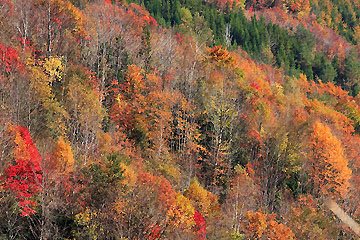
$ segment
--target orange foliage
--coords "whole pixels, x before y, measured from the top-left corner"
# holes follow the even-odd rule
[[[350,133],[350,134],[354,132],[354,128],[352,125],[353,122],[343,114],[342,113],[337,111],[333,108],[315,99],[313,100],[309,100],[306,102],[306,106],[309,110],[309,111],[312,115],[321,119],[328,122],[328,124],[333,124],[335,128],[346,133]]]
[[[166,151],[168,147],[167,140],[170,136],[170,125],[172,118],[172,108],[176,105],[181,104],[184,100],[180,92],[171,89],[168,82],[155,74],[150,73],[145,76],[144,71],[135,65],[130,65],[126,75],[126,82],[120,85],[121,91],[117,98],[112,110],[112,119],[118,125],[119,129],[128,133],[135,129],[141,131],[144,135],[146,143],[150,143],[152,152],[157,159],[161,157]]]
[[[209,49],[209,56],[208,58],[214,61],[219,65],[221,66],[225,66],[230,68],[234,68],[235,64],[235,60],[231,53],[228,51],[227,50],[225,46],[225,48],[221,48],[224,46],[220,45]]]
[[[117,101],[113,107],[112,116],[113,120],[119,124],[120,128],[129,130],[134,128],[135,120],[136,115],[143,113],[144,109],[145,100],[145,96],[143,94],[145,91],[145,84],[143,76],[143,71],[138,67],[134,65],[130,65],[128,69],[126,77],[126,82],[120,86],[124,94],[118,94]]]
[[[147,190],[150,186],[151,193],[155,193],[159,204],[161,208],[165,212],[168,217],[166,221],[169,224],[174,227],[179,227],[184,230],[189,232],[194,225],[195,224],[192,217],[195,212],[195,208],[191,205],[191,201],[173,189],[169,181],[165,179],[152,175],[148,173],[142,173],[137,176],[137,184],[146,188]]]
[[[290,10],[293,12],[296,12],[299,16],[301,18],[307,16],[310,12],[311,11],[310,2],[309,0],[287,0],[285,1],[288,8]]]
[[[30,2],[34,3],[33,7],[34,11],[40,11],[38,14],[45,17],[46,15],[45,21],[34,20],[39,21],[40,27],[34,28],[38,32],[30,39],[25,39],[29,36],[24,35],[24,41],[29,40],[39,42],[45,47],[48,53],[55,52],[58,54],[64,54],[71,55],[76,58],[79,53],[78,49],[74,46],[82,40],[86,38],[87,34],[85,28],[86,18],[82,11],[81,11],[70,2],[72,1],[56,0],[35,0]],[[51,31],[47,34],[43,34],[44,31],[36,28],[45,28]]]
[[[143,173],[138,175],[137,179],[138,183],[139,184],[147,186],[147,185],[156,186],[156,190],[158,193],[158,199],[162,206],[167,210],[169,210],[174,203],[175,201],[176,192],[172,189],[171,185],[168,180],[155,176],[152,175],[148,173]]]
[[[295,236],[291,230],[291,229],[284,225],[279,223],[275,219],[275,214],[268,215],[264,213],[260,212],[255,212],[249,211],[247,214],[248,223],[245,228],[249,231],[250,236],[256,239],[260,239],[264,236],[266,236],[266,239],[281,240],[287,240],[294,239]]]
[[[335,225],[331,225],[331,221],[318,206],[319,206],[319,202],[310,195],[300,195],[297,202],[293,203],[290,210],[289,215],[285,218],[289,219],[289,225],[294,233],[298,239],[314,239],[325,240],[334,238],[332,234],[339,232]]]
[[[348,167],[348,162],[344,155],[343,149],[339,140],[333,136],[329,127],[317,121],[313,126],[313,132],[311,135],[309,163],[310,161],[309,173],[312,180],[320,193],[332,197],[344,196],[347,192],[349,187],[349,181],[351,177],[351,171]]]
[[[192,205],[190,200],[179,193],[177,193],[175,198],[175,202],[171,209],[168,211],[169,221],[172,226],[179,227],[184,230],[188,232],[191,230],[195,223],[194,224],[194,219],[191,217],[194,215],[195,211],[194,207]]]
[[[56,0],[52,0],[51,5],[57,10],[58,18],[54,17],[53,21],[56,22],[61,25],[66,24],[70,25],[72,27],[72,31],[80,36],[85,37],[86,35],[85,28],[85,24],[86,18],[80,10],[73,5],[70,1]],[[40,0],[41,3],[44,0]]]
[[[69,142],[65,141],[62,137],[59,137],[55,150],[54,155],[53,153],[54,158],[53,167],[64,173],[72,172],[74,169],[74,160],[71,146],[70,146]]]

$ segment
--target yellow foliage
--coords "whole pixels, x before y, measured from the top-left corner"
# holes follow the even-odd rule
[[[63,78],[62,77],[64,67],[61,62],[61,58],[55,57],[51,57],[41,62],[36,62],[32,59],[28,59],[26,63],[28,69],[30,74],[31,87],[34,92],[33,96],[34,100],[39,102],[45,110],[47,125],[54,135],[63,135],[66,129],[64,121],[68,116],[68,115],[56,98],[52,91],[52,84],[54,80]]]
[[[136,185],[137,179],[137,175],[135,171],[132,167],[125,164],[121,162],[120,165],[121,169],[124,171],[123,174],[124,178],[121,183],[125,186],[125,191],[129,192],[128,193],[133,191],[133,187]],[[120,214],[125,213],[130,203],[129,199],[123,198],[119,198],[114,204],[114,208],[117,213]]]
[[[240,8],[243,9],[245,8],[245,4],[246,0],[237,0],[239,1],[235,1],[236,6],[235,4],[235,6]]]
[[[194,216],[195,211],[194,207],[191,205],[191,201],[190,200],[179,193],[178,192],[175,198],[175,203],[167,213],[170,219],[170,224],[176,227],[179,227],[185,230],[190,231],[194,225],[195,223],[193,219],[193,214]]]
[[[78,66],[71,66],[67,72],[67,79],[68,83],[65,89],[66,93],[67,93],[64,105],[65,105],[71,115],[71,117],[79,123],[77,127],[81,129],[85,134],[90,134],[86,137],[88,137],[92,134],[96,134],[100,131],[101,125],[103,119],[104,113],[99,97],[97,90],[89,83],[91,76],[82,68]]]
[[[97,240],[103,231],[103,229],[101,225],[96,219],[98,217],[98,213],[89,209],[90,208],[85,208],[87,209],[83,212],[76,215],[75,216],[75,220],[77,224],[82,226],[85,227],[85,235],[89,237],[94,240]],[[81,233],[77,235],[82,235]]]
[[[97,133],[98,146],[99,152],[103,154],[107,154],[111,152],[111,147],[112,149],[111,143],[112,145],[112,139],[109,133],[106,133],[102,131],[99,131],[98,135]]]
[[[137,175],[136,173],[131,166],[128,166],[123,163],[120,163],[120,167],[124,170],[124,174],[123,172],[124,177],[123,184],[128,186],[130,187],[134,186],[137,180]]]
[[[198,209],[200,209],[201,213],[205,216],[210,216],[214,214],[218,211],[219,211],[219,205],[217,196],[208,191],[202,187],[196,178],[195,178],[191,180],[191,183],[189,187],[186,191],[186,195]]]
[[[43,64],[43,67],[45,71],[46,74],[50,76],[50,80],[58,79],[61,80],[62,78],[63,73],[64,69],[64,66],[61,60],[61,58],[57,57],[53,57],[51,56],[45,60]]]
[[[62,172],[72,172],[74,169],[74,161],[72,149],[69,143],[66,141],[61,137],[59,137],[55,150],[54,156],[55,160],[55,167]]]
[[[173,178],[175,181],[179,181],[181,176],[181,172],[177,169],[169,164],[165,164],[164,166],[161,166],[159,170],[163,172],[167,175]]]

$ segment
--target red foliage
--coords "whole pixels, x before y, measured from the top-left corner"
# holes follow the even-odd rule
[[[174,204],[176,192],[173,190],[171,185],[169,181],[165,179],[155,176],[152,175],[148,173],[141,173],[143,174],[139,174],[138,179],[139,184],[141,184],[145,186],[149,186],[149,185],[153,186],[155,185],[157,190],[159,202],[166,208],[164,209],[170,209],[170,207]]]
[[[11,16],[15,9],[14,5],[11,3],[11,0],[3,0],[3,3],[7,5],[8,9],[9,9],[8,16]]]
[[[180,33],[176,33],[176,37],[179,42],[182,42],[183,41],[181,37]]]
[[[162,230],[160,226],[158,225],[151,225],[149,228],[149,232],[150,232],[147,237],[148,240],[153,240],[160,239]]]
[[[205,240],[206,238],[206,227],[205,220],[199,211],[195,211],[193,218],[195,222],[195,230],[197,234],[198,238],[198,240]]]
[[[257,89],[257,90],[261,91],[261,87],[257,84],[256,83],[252,83],[250,86],[253,88]]]
[[[130,3],[128,7],[129,7],[128,12],[131,15],[135,16],[144,24],[150,25],[157,26],[157,21],[151,16],[150,15],[148,11],[147,11],[142,7],[134,3]]]
[[[144,101],[145,103],[143,93],[149,90],[146,88],[143,73],[139,67],[132,65],[128,67],[126,78],[126,82],[117,86],[123,92],[118,96],[117,101],[113,107],[112,116],[113,120],[118,123],[121,128],[129,130],[133,129],[135,126],[135,117],[144,111]]]
[[[22,45],[28,50],[32,50],[30,51],[34,52],[36,51],[34,47],[33,48],[33,44],[30,40],[29,42],[29,39],[22,37],[20,37],[19,40],[20,45]]]
[[[19,57],[19,56],[16,50],[10,47],[5,47],[4,45],[0,44],[0,67],[5,70],[6,73],[9,73],[16,70],[23,70],[23,64],[20,62]]]
[[[42,174],[41,163],[42,159],[26,128],[19,126],[10,127],[10,131],[14,136],[15,149],[13,154],[15,162],[4,171],[3,180],[3,187],[13,192],[18,200],[22,216],[27,216],[35,213],[35,211],[31,208],[37,205],[35,201],[29,200],[34,196],[41,192]]]
[[[291,7],[291,10],[294,11],[296,10],[296,7],[294,2]]]

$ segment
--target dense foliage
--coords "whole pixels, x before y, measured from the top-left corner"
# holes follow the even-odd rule
[[[135,1],[103,0],[2,0],[0,7],[0,239],[254,239],[356,239],[357,232],[335,216],[326,206],[329,201],[336,202],[356,222],[360,222],[360,170],[360,46],[360,5],[354,0],[206,0],[153,0]]]

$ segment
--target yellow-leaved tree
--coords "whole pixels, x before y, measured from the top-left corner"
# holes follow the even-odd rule
[[[48,129],[51,136],[56,136],[63,135],[65,131],[65,124],[64,120],[67,118],[67,114],[62,105],[60,101],[59,102],[54,93],[54,83],[62,81],[64,66],[60,57],[49,57],[42,61],[32,60],[34,59],[28,59],[27,64],[27,68],[30,74],[31,87],[33,92],[32,99],[37,110],[41,114],[37,114],[40,116],[33,116],[46,120],[45,124]],[[37,130],[40,131],[41,129]]]
[[[67,173],[68,172],[72,172],[74,169],[74,161],[72,149],[68,141],[66,141],[61,137],[59,137],[55,150],[54,155],[54,167],[60,171],[61,172]]]
[[[199,209],[202,214],[206,217],[216,214],[220,209],[217,196],[203,188],[200,184],[196,178],[195,178],[193,179],[192,179],[189,187],[186,191],[186,197],[189,198],[192,202],[196,209]]]

